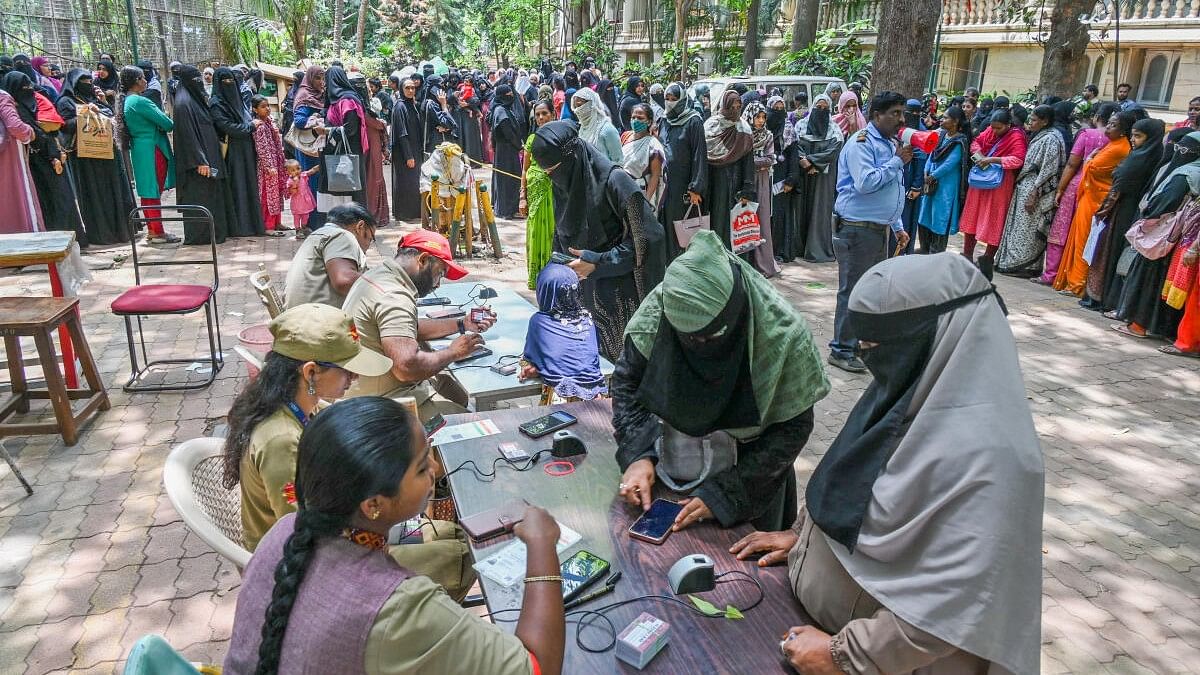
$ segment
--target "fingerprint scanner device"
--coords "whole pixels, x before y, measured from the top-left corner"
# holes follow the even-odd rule
[[[587,454],[586,443],[573,431],[564,429],[557,431],[553,434],[551,454],[555,457],[561,458]]]
[[[391,545],[420,544],[424,542],[422,533],[420,529],[421,522],[421,518],[413,518],[396,524],[389,530],[388,537],[388,543]]]
[[[709,591],[715,588],[714,563],[708,556],[701,554],[691,554],[680,559],[669,569],[668,578],[672,590],[676,595]]]
[[[670,624],[644,611],[619,634],[614,652],[618,659],[636,668],[641,671],[667,644],[670,630]]]

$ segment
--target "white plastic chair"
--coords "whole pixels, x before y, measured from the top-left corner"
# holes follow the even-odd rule
[[[189,440],[172,449],[166,460],[163,472],[163,480],[169,499],[188,527],[219,554],[232,562],[241,570],[248,564],[252,553],[243,547],[243,532],[240,511],[240,485],[228,490],[222,485],[223,467],[222,449],[225,439],[204,437]]]

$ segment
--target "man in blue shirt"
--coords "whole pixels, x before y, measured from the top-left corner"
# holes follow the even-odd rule
[[[895,137],[904,120],[905,97],[895,92],[883,91],[872,97],[870,109],[871,119],[866,128],[848,137],[839,159],[833,242],[839,269],[839,288],[837,296],[834,337],[830,344],[829,364],[847,371],[861,373],[868,369],[855,353],[858,343],[848,323],[847,311],[848,299],[856,283],[869,268],[888,257],[888,232],[893,232],[901,250],[908,245],[910,237],[903,227],[901,217],[905,201],[903,169],[913,158],[913,148],[907,144],[899,147]]]

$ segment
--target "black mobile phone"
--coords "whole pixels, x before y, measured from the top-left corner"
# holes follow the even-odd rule
[[[417,299],[417,305],[420,307],[447,305],[451,304],[451,300],[448,297],[432,296]]]
[[[682,504],[663,499],[655,499],[650,508],[629,527],[628,532],[631,537],[656,544],[662,544],[669,535],[676,518],[683,508]]]
[[[577,257],[561,252],[552,252],[549,262],[559,264],[566,265],[578,259]]]
[[[453,308],[447,309],[440,309],[427,312],[426,316],[431,319],[461,318],[466,316],[466,312],[464,310]]]
[[[560,574],[563,579],[562,583],[563,603],[569,602],[579,596],[581,592],[606,575],[610,566],[608,562],[587,551],[581,550],[560,564]]]
[[[492,355],[494,351],[484,346],[478,346],[473,352],[462,359],[455,361],[455,363],[462,363],[474,360],[480,358]]]
[[[429,420],[423,423],[427,438],[430,437],[446,425],[446,420],[442,414],[437,414]]]
[[[532,438],[539,438],[569,426],[577,422],[577,418],[566,412],[561,410],[519,425],[519,431]]]

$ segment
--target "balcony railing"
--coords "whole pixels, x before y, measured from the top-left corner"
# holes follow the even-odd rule
[[[942,17],[943,27],[999,27],[1025,24],[1025,16],[1021,13],[1008,14],[997,0],[944,0]],[[1172,19],[1200,19],[1200,0],[1143,0],[1139,2],[1120,2],[1122,22],[1159,22]],[[822,29],[836,28],[862,20],[877,26],[883,6],[878,0],[830,0],[821,3],[819,24]],[[1048,18],[1050,10],[1046,3],[1031,0],[1027,6],[1035,20],[1038,12],[1043,12],[1043,19]],[[1107,17],[1106,2],[1096,2],[1096,15]]]
[[[648,43],[652,28],[655,43],[661,45],[669,44],[674,38],[673,31],[667,33],[662,20],[655,19],[651,20],[632,20],[626,26],[618,25],[617,44]],[[690,42],[703,42],[715,39],[715,31],[710,21],[687,27],[686,36]],[[731,15],[720,27],[727,35],[745,35],[746,29],[744,17]],[[790,18],[781,20],[774,29],[762,36],[763,40],[780,37],[790,30],[791,23]]]

